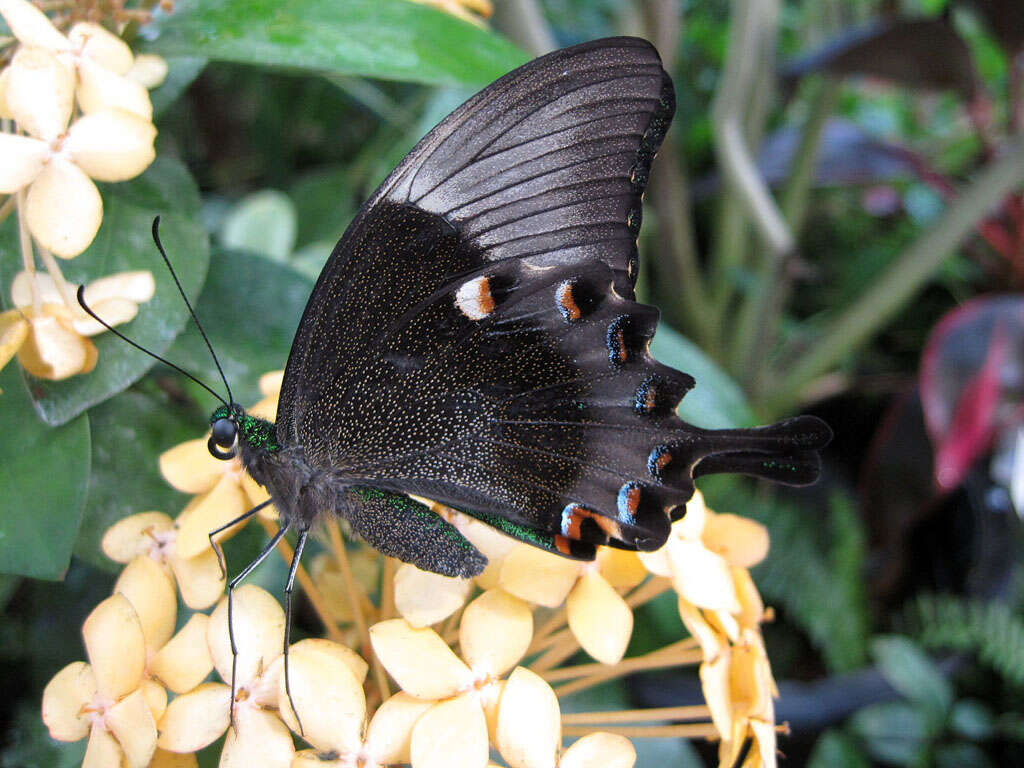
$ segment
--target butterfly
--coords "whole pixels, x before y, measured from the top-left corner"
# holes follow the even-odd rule
[[[648,551],[662,547],[702,474],[738,472],[792,484],[813,483],[832,432],[822,421],[806,415],[756,429],[704,430],[679,420],[675,408],[695,382],[690,376],[653,360],[647,348],[658,323],[658,310],[635,301],[641,204],[651,164],[674,113],[674,87],[654,48],[643,39],[611,37],[543,55],[502,77],[458,107],[415,146],[360,210],[332,252],[315,286],[299,325],[285,370],[275,425],[248,414],[229,397],[211,415],[210,453],[222,460],[239,456],[245,468],[269,493],[281,526],[260,557],[228,584],[230,591],[293,528],[298,537],[285,593],[287,613],[295,574],[309,532],[320,516],[337,515],[366,542],[384,554],[446,576],[471,577],[483,571],[487,559],[450,523],[411,496],[432,498],[526,543],[575,560],[593,560],[599,545]]]

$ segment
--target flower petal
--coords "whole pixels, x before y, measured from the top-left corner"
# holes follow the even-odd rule
[[[281,718],[295,733],[300,733],[295,711],[301,720],[301,734],[305,740],[322,751],[333,751],[344,754],[358,752],[361,746],[361,731],[366,713],[366,703],[362,687],[343,657],[304,641],[290,648],[287,680],[291,691],[290,699],[286,687],[286,675],[280,675],[278,695],[278,704]]]
[[[30,137],[0,132],[0,157],[3,161],[0,165],[0,193],[14,193],[31,183],[40,173],[49,155],[49,148],[44,141]]]
[[[238,652],[236,686],[241,687],[250,683],[282,653],[283,647],[285,618],[283,609],[273,596],[255,585],[244,585],[235,591],[232,621],[235,641]],[[228,628],[228,602],[225,596],[211,615],[207,633],[207,640],[216,669],[225,682],[231,682],[232,656]]]
[[[685,599],[699,607],[735,613],[739,611],[740,607],[728,562],[721,556],[708,550],[699,541],[672,537],[669,541],[669,557],[675,589]]]
[[[173,524],[170,517],[160,512],[150,511],[136,514],[123,518],[107,529],[101,541],[101,549],[107,557],[116,562],[127,563],[137,556],[150,552],[155,542],[154,536],[168,533],[172,528]]]
[[[695,490],[693,495],[686,505],[686,510],[684,516],[672,525],[673,535],[684,538],[699,539],[703,531],[709,513],[703,495],[699,490]]]
[[[533,634],[533,617],[529,606],[523,601],[499,589],[487,591],[472,601],[466,608],[460,623],[460,647],[463,657],[477,676],[498,677],[510,670],[523,656],[531,643]]]
[[[133,64],[133,56],[130,48],[124,41],[100,25],[89,22],[78,22],[68,32],[68,40],[78,51],[114,73],[123,75],[129,71]]]
[[[87,714],[82,714],[82,708],[92,700],[96,693],[95,679],[88,664],[78,661],[67,665],[51,679],[44,689],[42,700],[42,718],[48,729],[51,737],[57,740],[71,742],[80,740],[88,735],[90,727],[90,720]]]
[[[395,606],[399,614],[414,627],[425,627],[443,620],[463,606],[472,588],[472,580],[468,579],[453,578],[421,570],[410,564],[402,564],[394,575]]]
[[[115,326],[129,322],[135,318],[138,313],[138,306],[132,301],[121,298],[111,298],[99,303],[88,303],[91,309],[110,326]],[[94,336],[107,331],[107,327],[90,316],[75,317],[71,324],[74,331],[83,336]]]
[[[55,50],[67,50],[70,46],[69,41],[64,37],[41,10],[26,0],[0,0],[0,12],[14,36],[25,46],[38,46]]]
[[[144,672],[146,655],[145,638],[138,615],[129,600],[121,594],[115,594],[97,605],[85,620],[82,631],[87,653],[97,685],[99,693],[111,699],[117,700],[139,687]]]
[[[109,299],[115,298],[126,299],[138,304],[148,302],[153,296],[155,292],[155,284],[153,273],[148,270],[138,270],[115,273],[92,281],[84,288],[84,297],[91,307]]]
[[[27,338],[29,333],[30,327],[28,322],[19,310],[10,310],[0,314],[0,370],[4,367],[14,356]]]
[[[597,660],[607,664],[616,664],[623,658],[632,633],[634,614],[624,600],[599,573],[593,570],[586,570],[567,598],[566,606],[569,627],[584,650]]]
[[[175,556],[169,558],[169,563],[175,575],[183,602],[190,608],[194,610],[206,609],[215,603],[224,591],[226,580],[213,549],[209,549],[193,558],[182,558]]]
[[[62,295],[53,279],[47,272],[30,272],[21,269],[16,275],[12,282],[10,291],[13,304],[17,307],[26,308],[33,305],[36,296],[41,304],[62,304],[63,300]]]
[[[647,575],[647,570],[635,552],[618,549],[611,547],[600,547],[596,559],[598,569],[606,581],[614,588],[632,588],[643,582]]]
[[[115,182],[134,178],[147,168],[155,158],[154,140],[157,132],[153,124],[129,112],[113,109],[105,109],[84,115],[71,126],[64,144],[64,148],[80,168],[91,177],[100,181]]]
[[[212,489],[229,468],[224,462],[213,457],[207,447],[207,437],[181,443],[163,452],[159,458],[159,467],[161,475],[175,489],[188,494],[199,494]]]
[[[145,699],[148,708],[153,718],[154,722],[158,722],[166,711],[168,699],[166,689],[158,682],[152,679],[144,679],[140,689]]]
[[[81,768],[123,768],[124,753],[112,733],[102,727],[96,727],[91,730],[84,759]]]
[[[777,764],[776,749],[777,734],[774,724],[756,719],[751,719],[750,724],[760,757],[763,768],[775,768]]]
[[[526,544],[520,544],[505,556],[500,573],[500,585],[506,591],[524,600],[551,608],[559,607],[564,601],[579,575],[581,566],[578,562],[552,554]]]
[[[761,597],[749,573],[745,568],[733,567],[731,570],[735,587],[741,608],[737,618],[741,626],[748,628],[755,628],[763,621],[765,610]]]
[[[142,53],[135,56],[134,63],[125,74],[130,78],[150,90],[159,86],[164,82],[168,73],[168,63],[159,55]]]
[[[657,550],[650,552],[638,552],[636,553],[639,560],[648,572],[654,575],[667,577],[671,575],[671,570],[668,558],[668,543]]]
[[[185,508],[177,519],[176,555],[181,558],[191,558],[210,550],[210,532],[221,527],[242,515],[248,508],[247,499],[236,479],[229,475],[223,475],[213,489],[206,493],[193,499]],[[232,536],[246,521],[242,521],[237,525],[222,531],[214,537],[215,541],[220,542]]]
[[[339,662],[347,666],[359,685],[364,685],[368,672],[369,666],[363,657],[348,647],[333,641],[319,638],[309,638],[292,645],[291,650],[301,648],[304,655],[311,657],[323,658],[324,663],[334,664]]]
[[[206,614],[197,613],[192,615],[186,624],[154,655],[149,664],[150,674],[157,678],[175,693],[182,693],[193,689],[205,679],[214,666],[206,640],[209,618]]]
[[[280,393],[283,381],[284,373],[284,369],[267,372],[259,377],[258,385],[261,393],[265,396],[276,396]]]
[[[159,724],[158,747],[174,752],[194,752],[216,741],[228,728],[230,721],[230,687],[224,683],[202,683],[191,692],[177,696],[172,700]]]
[[[7,109],[18,123],[19,128],[34,137],[49,142],[58,138],[66,129],[72,113],[74,85],[73,72],[50,51],[36,47],[22,47],[15,55],[10,65],[10,73],[6,80],[4,96]]]
[[[500,576],[502,564],[506,555],[518,546],[518,541],[489,526],[468,516],[453,511],[452,520],[460,532],[489,560],[483,572],[476,577],[477,584],[484,590],[500,587]]]
[[[629,739],[621,735],[599,732],[589,734],[577,740],[566,751],[559,762],[559,768],[633,768],[637,757],[636,751]]]
[[[414,768],[450,768],[455,765],[461,768],[484,768],[488,761],[489,749],[486,724],[481,707],[468,693],[435,705],[420,716],[413,728],[410,747],[411,763]]]
[[[724,557],[731,565],[743,568],[750,568],[762,561],[768,552],[770,544],[767,528],[759,522],[736,515],[723,513],[709,516],[702,534],[702,539],[706,547]]]
[[[292,736],[285,725],[272,713],[257,709],[242,709],[236,719],[236,726],[228,731],[218,768],[251,768],[256,765],[262,768],[289,768],[295,753]]]
[[[115,584],[114,592],[124,595],[131,603],[137,614],[141,624],[147,647],[154,650],[161,648],[171,637],[174,632],[177,614],[177,602],[173,581],[160,565],[147,556],[139,556],[132,560],[122,572]]]
[[[77,92],[78,101],[83,113],[88,114],[106,109],[120,109],[134,114],[148,122],[152,120],[152,107],[148,92],[145,87],[131,78],[119,75],[85,57],[81,61],[78,69],[79,81]]]
[[[394,619],[375,624],[370,629],[371,642],[375,653],[390,674],[405,691],[419,698],[436,699],[449,697],[472,683],[473,675],[467,666],[462,662],[433,630],[412,628],[404,619]]]
[[[146,768],[156,749],[157,729],[151,713],[142,690],[136,690],[106,711],[105,722],[117,739],[124,753],[128,765],[132,768]]]
[[[40,244],[61,258],[72,258],[86,249],[93,240],[101,223],[103,211],[102,199],[94,183],[75,165],[63,157],[54,156],[29,188],[26,200],[26,218],[29,229]]]
[[[9,77],[9,67],[5,67],[0,72],[0,118],[7,119],[13,119],[6,102],[6,90]]]
[[[550,685],[535,673],[523,667],[517,667],[509,677],[499,703],[497,734],[497,746],[502,756],[511,768],[554,768],[556,764],[556,754],[561,742],[561,715],[557,698]]]
[[[708,623],[701,611],[683,598],[679,598],[678,607],[681,619],[692,637],[696,639],[700,645],[705,660],[714,660],[728,644],[727,639]]]
[[[433,701],[418,699],[402,690],[388,699],[379,707],[368,725],[364,749],[372,762],[384,765],[410,762],[411,735],[413,727],[422,714],[433,706]]]
[[[726,647],[714,659],[706,661],[700,665],[699,673],[704,697],[710,711],[712,721],[722,738],[727,739],[731,736],[733,719],[732,708],[732,703],[729,686],[731,653],[730,648]]]
[[[89,361],[89,348],[94,347],[90,341],[68,329],[53,315],[43,315],[30,320],[29,334],[17,353],[20,364],[33,376],[50,380],[62,380],[82,371],[86,368]]]

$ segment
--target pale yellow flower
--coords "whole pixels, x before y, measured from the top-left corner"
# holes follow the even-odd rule
[[[461,660],[433,630],[413,628],[405,619],[387,620],[371,627],[370,636],[374,651],[384,666],[405,692],[421,700],[436,702],[420,716],[412,730],[410,749],[413,768],[450,765],[486,766],[490,733],[498,728],[498,702],[505,684],[501,677],[515,666],[529,648],[533,632],[533,616],[526,603],[500,590],[489,590],[468,604],[461,618],[459,638]]]
[[[290,701],[282,675],[279,679],[278,701],[282,717],[288,725],[315,748],[297,753],[291,768],[372,768],[409,762],[412,729],[418,718],[434,704],[430,701],[417,699],[404,691],[392,696],[382,704],[368,723],[363,685],[367,669],[361,658],[346,647],[324,640],[306,640],[292,646],[289,657]],[[295,717],[294,711],[298,711],[301,727]]]
[[[26,192],[18,207],[33,237],[45,248],[62,258],[71,258],[82,252],[93,241],[102,219],[102,200],[93,180],[112,182],[127,180],[140,174],[153,161],[156,130],[151,122],[152,108],[146,87],[135,78],[156,78],[154,62],[143,62],[141,72],[130,78],[135,62],[130,49],[122,40],[98,25],[84,22],[75,25],[65,38],[40,10],[25,0],[0,0],[0,12],[22,44],[0,77],[0,117],[14,120],[20,133],[0,133],[0,193]],[[70,126],[76,100],[82,114]]]
[[[130,77],[135,61],[130,49],[125,42],[98,24],[81,21],[72,27],[67,36],[63,35],[38,8],[26,0],[0,0],[0,13],[22,46],[22,50],[34,49],[48,53],[60,63],[72,81],[72,87],[82,112],[88,113],[107,108],[123,110],[136,115],[148,123],[152,117],[152,107],[145,85],[137,78]]]
[[[11,296],[15,309],[0,314],[0,369],[16,354],[25,371],[39,378],[59,380],[92,370],[97,360],[97,349],[89,338],[105,331],[104,327],[76,307],[71,310],[50,275],[22,271],[16,276],[11,289]],[[155,288],[152,274],[147,271],[119,273],[93,281],[86,286],[84,294],[87,303],[112,326],[128,322],[136,316],[139,304],[152,298]],[[67,291],[72,297],[78,289],[76,285],[67,285]]]
[[[157,735],[155,711],[159,715],[166,702],[166,695],[161,686],[145,678],[146,640],[138,613],[125,596],[116,593],[96,606],[84,623],[82,631],[89,663],[75,662],[62,669],[47,685],[43,695],[42,716],[52,738],[63,741],[77,741],[88,736],[89,740],[84,764],[94,768],[147,767],[156,749]]]
[[[108,529],[101,542],[101,550],[115,562],[128,563],[141,556],[146,556],[162,566],[165,571],[173,575],[185,604],[192,609],[204,609],[214,604],[222,594],[225,584],[225,579],[213,550],[209,548],[190,558],[180,557],[177,552],[178,529],[170,517],[160,512],[153,511],[139,513],[123,518]]]
[[[248,584],[234,592],[233,629],[238,654],[235,681],[235,699],[231,701],[232,655],[227,622],[227,599],[222,600],[206,624],[206,639],[214,666],[224,683],[207,682],[171,700],[159,724],[159,746],[168,751],[185,753],[194,752],[210,744],[228,730],[220,762],[220,766],[249,766],[258,764],[270,768],[289,766],[294,756],[294,747],[288,730],[277,714],[278,680],[283,668],[284,611],[272,595],[257,587]],[[235,727],[228,732],[233,711]]]

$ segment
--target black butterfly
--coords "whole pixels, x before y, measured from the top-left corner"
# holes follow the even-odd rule
[[[652,45],[640,39],[614,38],[590,42],[543,56],[502,77],[454,111],[417,145],[364,206],[334,249],[307,304],[288,359],[275,425],[248,415],[233,402],[213,412],[210,453],[224,460],[239,454],[247,471],[268,490],[280,516],[280,529],[263,554],[268,553],[289,528],[298,534],[285,603],[309,529],[320,515],[338,515],[377,550],[432,572],[465,578],[480,573],[487,561],[452,525],[407,494],[436,499],[527,543],[570,558],[592,560],[599,544],[640,551],[660,548],[693,492],[695,476],[736,471],[797,485],[815,481],[820,467],[817,453],[832,437],[826,424],[807,415],[762,428],[709,431],[683,423],[674,411],[694,379],[654,360],[648,350],[659,312],[634,300],[641,201],[651,163],[674,112],[674,89]],[[255,561],[230,583],[229,590],[256,565]]]

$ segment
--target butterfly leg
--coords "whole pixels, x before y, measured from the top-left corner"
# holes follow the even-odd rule
[[[272,499],[268,499],[247,511],[238,517],[219,527],[209,532],[208,537],[211,547],[215,553],[221,573],[221,578],[226,578],[226,565],[223,551],[219,544],[215,541],[214,537],[218,534],[246,520],[271,503]]]
[[[290,706],[297,722],[300,736],[304,736],[304,731],[301,720],[293,699],[290,687],[289,666],[289,651],[291,620],[291,602],[295,578],[308,535],[308,531],[304,530],[299,533],[289,570],[285,591],[285,617],[284,646],[283,651],[284,663],[285,686]]]
[[[228,616],[228,628],[230,645],[232,653],[232,659],[230,715],[231,727],[234,728],[234,707],[236,691],[236,673],[238,652],[233,630],[233,593],[238,584],[252,572],[273,550],[286,533],[287,528],[283,527],[277,531],[257,557],[227,584]]]
[[[470,578],[482,572],[488,560],[451,524],[422,504],[402,494],[369,487],[355,486],[346,489],[340,493],[338,513],[348,520],[354,530],[369,544],[382,553],[414,565],[420,569],[452,577]]]

